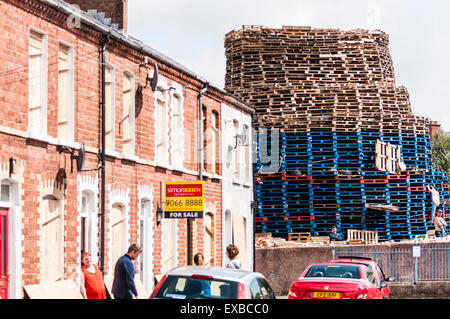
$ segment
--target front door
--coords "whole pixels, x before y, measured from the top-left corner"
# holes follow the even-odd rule
[[[125,237],[126,233],[125,226],[125,217],[124,206],[115,203],[112,207],[112,271],[114,272],[116,261],[122,256],[127,253],[125,245]]]
[[[9,279],[8,268],[8,209],[4,208],[0,208],[0,299],[8,299],[8,283]]]

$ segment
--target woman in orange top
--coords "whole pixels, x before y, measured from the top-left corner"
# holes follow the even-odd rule
[[[92,264],[91,256],[88,252],[83,252],[81,258],[81,268],[82,272],[81,281],[81,293],[85,299],[106,299],[106,291],[102,273],[96,265]]]

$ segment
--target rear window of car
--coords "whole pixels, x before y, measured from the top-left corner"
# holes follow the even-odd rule
[[[157,298],[186,299],[204,298],[209,299],[237,299],[237,282],[218,280],[213,279],[209,280],[187,277],[177,276],[168,276],[161,286],[155,297]]]
[[[356,279],[360,279],[360,274],[358,266],[350,265],[312,265],[304,277],[320,277],[339,278]]]

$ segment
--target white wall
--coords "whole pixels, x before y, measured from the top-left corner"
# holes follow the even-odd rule
[[[251,115],[223,104],[222,103],[221,109],[222,161],[222,199],[223,241],[223,264],[225,265],[227,258],[225,252],[227,245],[231,243],[233,222],[233,218],[238,217],[246,219],[246,232],[245,236],[246,244],[246,253],[245,264],[240,253],[241,261],[247,270],[253,270],[253,218],[250,205],[253,199],[253,178],[251,152],[252,136],[251,132]],[[249,164],[247,165],[249,177],[248,183],[244,181],[244,159],[245,151],[243,145],[237,147],[239,154],[240,164],[240,178],[236,179],[234,176],[234,162],[233,149],[236,144],[233,121],[238,120],[239,127],[238,131],[242,133],[245,124],[250,130],[248,133],[249,139],[244,143],[249,144]],[[231,220],[225,218],[225,212],[231,212]],[[243,247],[237,247],[242,251]]]

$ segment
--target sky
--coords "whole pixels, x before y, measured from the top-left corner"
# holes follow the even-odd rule
[[[225,34],[246,25],[259,25],[275,28],[283,26],[310,26],[314,28],[334,28],[343,30],[364,29],[379,29],[389,34],[389,47],[393,62],[397,86],[404,86],[408,90],[413,113],[439,122],[444,130],[450,131],[450,1],[442,0],[417,1],[413,0],[282,0],[275,1],[261,0],[167,0],[163,1],[143,0],[128,0],[128,34],[141,40],[146,44],[173,59],[219,88],[224,89],[225,67],[226,61],[225,57],[224,38]]]

